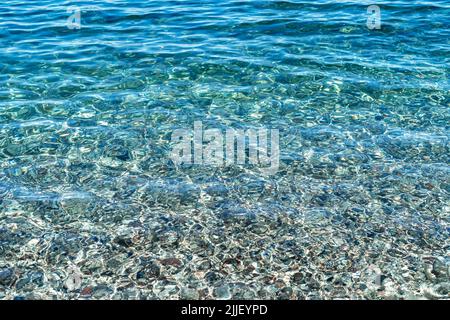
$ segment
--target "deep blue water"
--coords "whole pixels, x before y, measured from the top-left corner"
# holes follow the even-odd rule
[[[369,29],[367,23],[369,1],[154,1],[9,1],[0,3],[0,299],[20,298],[194,298],[322,299],[343,298],[373,299],[394,298],[449,298],[450,168],[449,136],[450,104],[450,1],[379,1],[381,29]],[[206,128],[271,128],[280,130],[280,168],[275,175],[266,175],[250,164],[219,167],[197,165],[177,166],[170,161],[171,135],[178,128],[192,129],[195,121],[201,121]],[[80,30],[67,25],[71,5],[80,8]],[[74,287],[66,283],[75,273],[81,280]]]

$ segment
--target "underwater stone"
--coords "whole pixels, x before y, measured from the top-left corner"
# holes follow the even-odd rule
[[[180,239],[180,235],[178,231],[174,229],[167,228],[157,232],[156,236],[156,240],[161,247],[172,247],[177,246]]]
[[[161,265],[168,266],[173,266],[178,267],[182,265],[182,261],[176,258],[167,258],[160,261]]]
[[[258,221],[250,225],[250,230],[255,233],[259,235],[263,235],[264,234],[268,231],[268,227],[267,225],[263,223]]]
[[[26,286],[30,285],[41,286],[44,284],[44,275],[41,271],[37,271],[35,272],[31,272],[26,275],[26,277],[22,278],[17,281],[15,286],[17,290],[20,290]]]
[[[183,287],[181,290],[180,294],[180,298],[184,300],[195,300],[199,299],[199,294],[197,290],[189,288]]]
[[[112,289],[106,284],[100,284],[93,289],[93,294],[91,295],[95,298],[108,298],[109,295],[113,293],[113,289]]]
[[[115,238],[114,241],[116,243],[119,245],[127,248],[133,246],[133,242],[131,238],[124,236],[119,236]]]
[[[224,285],[214,289],[214,294],[215,298],[222,300],[227,300],[231,298],[231,296],[230,289],[228,285]]]
[[[212,271],[208,272],[205,276],[205,278],[209,283],[213,283],[221,279],[220,275],[218,273]]]
[[[283,288],[277,292],[277,298],[281,300],[286,300],[290,299],[293,293],[293,289],[290,287],[285,287]]]
[[[224,222],[228,223],[247,222],[252,220],[256,218],[256,213],[241,207],[234,207],[228,206],[224,208],[223,208],[220,213],[220,218],[224,220]]]
[[[229,192],[228,188],[224,185],[220,184],[215,184],[217,185],[208,186],[205,191],[208,195],[213,196],[219,197],[220,196],[226,196]]]
[[[448,275],[448,270],[450,266],[450,263],[446,263],[446,261],[444,258],[440,257],[439,257],[434,261],[432,271],[435,276],[439,278],[445,278],[450,277],[449,273]]]
[[[151,278],[158,278],[160,275],[160,268],[155,262],[151,261],[147,261],[143,263],[143,268],[139,271],[138,271],[136,275],[136,279],[143,279],[145,280]]]
[[[85,297],[90,296],[91,296],[93,292],[93,288],[91,287],[86,287],[81,290],[80,295]]]
[[[295,273],[292,277],[292,281],[295,283],[301,284],[300,283],[302,282],[303,278],[303,274],[299,272]]]
[[[18,156],[22,154],[23,150],[23,148],[19,145],[9,144],[5,149],[5,153],[10,156]]]
[[[10,285],[14,282],[15,278],[15,273],[13,268],[5,268],[0,270],[0,284],[5,286],[9,286]]]

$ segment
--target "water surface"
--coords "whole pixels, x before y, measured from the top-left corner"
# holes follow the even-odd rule
[[[381,11],[381,30],[369,30],[366,24],[369,1],[233,1],[229,0],[155,1],[35,1],[13,0],[0,3],[0,299],[63,299],[74,298],[155,299],[201,298],[320,299],[449,298],[449,210],[450,200],[449,131],[450,1],[377,1]],[[211,128],[275,128],[280,130],[281,165],[277,175],[266,176],[254,167],[245,165],[216,168],[205,166],[176,166],[169,160],[171,132],[179,127],[191,129],[195,120]],[[74,4],[81,9],[81,30],[67,28],[68,8]],[[77,274],[81,282],[72,287],[66,282]]]

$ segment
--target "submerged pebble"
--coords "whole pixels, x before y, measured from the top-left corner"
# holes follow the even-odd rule
[[[4,286],[10,286],[14,281],[16,277],[15,276],[14,269],[12,268],[3,268],[5,269],[0,269],[0,284]]]
[[[369,29],[364,18],[367,8],[354,1],[316,1],[245,1],[246,10],[238,10],[236,1],[130,1],[96,1],[95,20],[82,16],[82,32],[61,26],[42,27],[42,7],[32,1],[16,0],[12,7],[7,0],[0,3],[0,21],[14,21],[17,32],[0,31],[8,50],[1,50],[0,127],[0,299],[449,299],[450,180],[449,151],[448,37],[448,6],[434,5],[429,15],[424,2],[398,1],[382,7],[381,29]],[[228,129],[247,131],[260,129],[279,130],[280,163],[274,160],[275,172],[263,170],[264,154],[274,156],[271,139],[259,138],[259,154],[249,147],[250,139],[233,144],[234,155],[217,156],[218,165],[208,164],[209,129],[218,129],[225,145]],[[179,129],[186,133],[185,164],[174,161],[172,135]],[[202,149],[193,141],[195,121],[202,123]],[[63,22],[60,10],[46,10],[45,20]],[[142,7],[151,14],[133,14]],[[60,2],[48,0],[49,8]],[[305,23],[300,17],[315,17]]]

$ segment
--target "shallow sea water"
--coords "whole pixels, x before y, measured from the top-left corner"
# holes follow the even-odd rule
[[[366,24],[368,1],[143,1],[76,1],[81,11],[81,29],[68,29],[66,22],[72,2],[11,0],[0,3],[0,299],[230,299],[449,299],[450,286],[449,223],[450,206],[449,125],[450,1],[377,1],[381,9],[381,30],[369,30]],[[218,168],[198,165],[176,166],[169,160],[171,132],[179,128],[191,128],[196,120],[211,128],[279,128],[281,160],[278,174],[267,176],[252,166],[238,165]]]

